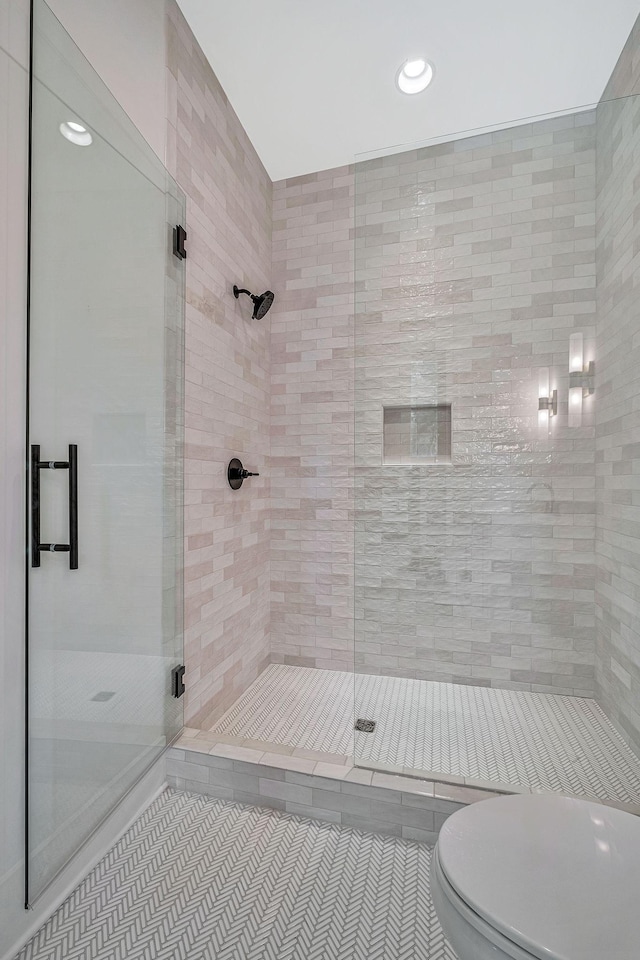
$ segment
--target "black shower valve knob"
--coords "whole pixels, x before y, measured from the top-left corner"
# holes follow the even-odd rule
[[[240,489],[245,479],[255,476],[259,476],[258,472],[251,472],[245,469],[241,461],[237,458],[233,458],[228,464],[227,475],[229,486],[234,490]]]

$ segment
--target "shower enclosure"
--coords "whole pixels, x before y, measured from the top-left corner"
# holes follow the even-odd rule
[[[640,327],[632,299],[632,262],[638,244],[629,214],[639,167],[636,97],[570,113],[357,158],[355,175],[355,718],[376,722],[372,732],[355,731],[355,761],[370,768],[499,789],[552,790],[635,803],[640,801],[638,749],[638,641],[632,601],[636,550],[633,415],[640,394],[629,362]]]
[[[182,663],[182,397],[184,264],[173,252],[173,228],[185,221],[185,197],[42,0],[35,0],[33,11],[28,415],[27,446],[29,453],[27,584],[27,905],[36,898],[182,728],[182,703],[172,686],[172,671]]]
[[[419,778],[413,790],[460,803],[486,796],[457,788],[503,792],[561,792],[640,809],[639,471],[640,390],[637,372],[640,331],[635,278],[640,238],[636,188],[640,179],[640,100],[631,97],[557,115],[358,157],[354,165],[274,184],[276,289],[282,291],[271,327],[275,385],[272,445],[272,663],[211,728],[190,735],[241,748],[240,758],[288,752],[322,779],[347,779],[346,794],[358,784],[405,789],[381,774]],[[354,799],[345,801],[346,816],[365,817]]]

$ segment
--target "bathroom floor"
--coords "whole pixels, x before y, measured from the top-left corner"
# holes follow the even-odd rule
[[[77,736],[77,725],[81,724],[86,740],[103,740],[117,728],[120,742],[157,744],[165,730],[164,703],[168,658],[125,652],[108,652],[80,650],[45,649],[34,651],[30,668],[36,681],[31,703],[33,723],[42,727],[45,735],[50,735],[51,725],[55,725],[56,734],[62,739],[70,735]]]
[[[330,753],[351,755],[355,746],[357,763],[373,767],[395,766],[412,773],[432,773],[541,790],[559,791],[601,800],[640,803],[640,762],[609,722],[595,700],[396,678],[371,676],[271,664],[212,729],[218,733]],[[374,733],[353,733],[354,716],[377,721]]]
[[[130,960],[312,960],[456,960],[437,921],[429,893],[430,846],[371,834],[280,813],[167,790],[152,804],[18,955],[18,960],[43,960],[57,957],[102,960],[121,957]]]

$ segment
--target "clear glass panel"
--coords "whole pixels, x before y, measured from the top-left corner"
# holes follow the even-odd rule
[[[40,461],[68,461],[69,444],[77,445],[78,569],[70,569],[70,553],[42,552],[39,566],[29,570],[29,617],[28,898],[37,896],[182,727],[182,701],[171,696],[171,669],[182,661],[182,392],[184,268],[172,252],[173,224],[184,222],[185,200],[162,165],[43,2],[36,0],[33,60],[32,182],[29,443],[40,445]],[[40,542],[69,544],[69,469],[41,469],[40,476]]]

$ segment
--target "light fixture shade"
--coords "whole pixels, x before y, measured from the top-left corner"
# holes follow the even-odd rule
[[[539,368],[539,374],[538,378],[539,382],[538,397],[541,398],[548,398],[550,391],[550,376],[548,367]]]
[[[582,423],[583,393],[583,389],[580,385],[576,387],[570,387],[568,399],[568,423],[569,427],[580,427]]]
[[[549,431],[549,424],[550,420],[549,415],[549,409],[545,410],[538,410],[538,432],[541,437],[546,436]]]
[[[548,367],[539,368],[538,381],[539,379],[538,394],[538,399],[548,399],[550,394],[550,380]],[[543,409],[538,408],[538,433],[541,437],[547,435],[549,431],[550,419],[550,411],[548,406]]]
[[[568,426],[572,428],[581,427],[583,418],[583,407],[584,397],[593,392],[593,364],[585,365],[584,339],[582,331],[571,334],[569,341],[569,382],[568,405]]]
[[[584,368],[584,341],[582,332],[576,332],[571,335],[569,341],[569,372],[582,372]]]

